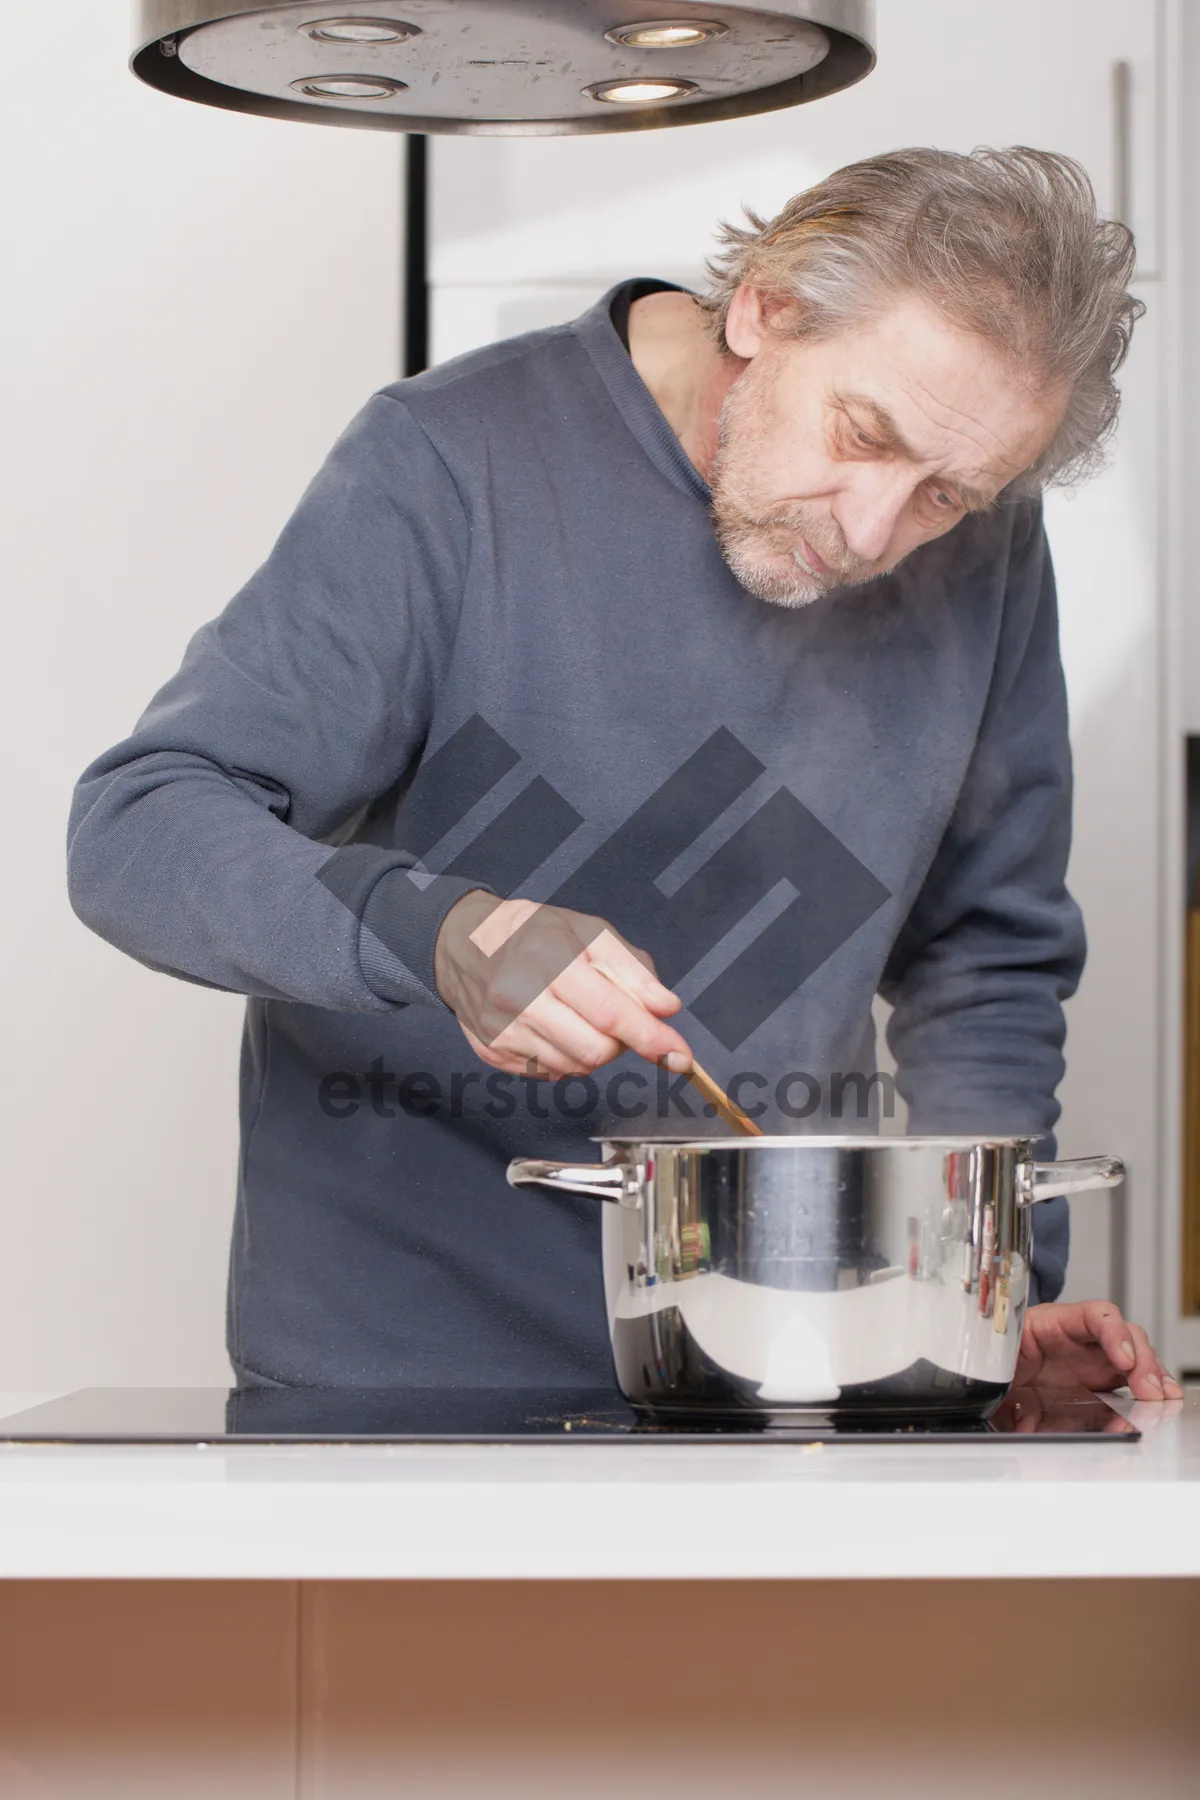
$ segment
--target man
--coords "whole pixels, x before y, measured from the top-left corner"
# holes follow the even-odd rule
[[[570,1154],[597,1133],[712,1132],[682,1077],[694,1050],[773,1130],[874,1129],[880,1103],[870,1006],[878,991],[894,1006],[890,1035],[913,1131],[1049,1133],[1062,1066],[1063,1006],[1083,967],[1082,924],[1066,889],[1070,771],[1052,575],[1036,500],[1043,485],[1087,472],[1116,419],[1114,376],[1136,315],[1129,233],[1098,221],[1086,177],[1064,158],[1021,150],[959,156],[911,150],[842,170],[765,224],[728,232],[704,299],[650,280],[622,284],[575,324],[493,347],[377,394],[337,445],[262,569],[190,650],[130,736],[80,780],[71,824],[71,898],[85,922],[153,968],[250,995],[243,1061],[243,1149],[229,1294],[229,1348],[240,1380],[294,1384],[606,1384],[611,1378],[593,1202],[507,1192],[503,1168],[514,1153]],[[1021,1372],[1163,1397],[1166,1374],[1142,1331],[1111,1305],[1055,1306],[1066,1258],[1066,1204],[1042,1206]]]

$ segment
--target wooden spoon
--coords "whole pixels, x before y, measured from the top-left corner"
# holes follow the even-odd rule
[[[761,1136],[766,1135],[758,1124],[740,1107],[731,1101],[719,1083],[694,1058],[686,1077],[723,1120],[735,1131],[748,1136]],[[640,997],[611,967],[600,961],[593,961],[591,966],[614,985],[625,996],[639,1005],[643,1004]]]

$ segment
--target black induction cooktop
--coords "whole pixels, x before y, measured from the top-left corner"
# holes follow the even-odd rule
[[[1003,1441],[1024,1437],[1046,1442],[1138,1439],[1139,1431],[1101,1399],[1082,1389],[1058,1390],[1012,1389],[989,1417],[888,1415],[766,1415],[747,1412],[708,1418],[639,1415],[610,1390],[544,1389],[290,1389],[258,1386],[229,1389],[203,1388],[84,1389],[0,1419],[0,1443],[191,1444],[197,1443],[634,1442],[741,1443]]]

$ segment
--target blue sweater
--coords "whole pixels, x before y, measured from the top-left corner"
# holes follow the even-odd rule
[[[639,377],[612,322],[611,295],[576,322],[480,351],[376,394],[335,446],[265,563],[219,617],[202,628],[129,737],[97,759],[79,780],[70,823],[70,897],[85,923],[151,968],[249,996],[240,1083],[243,1144],[229,1290],[229,1349],[243,1379],[332,1384],[603,1385],[611,1380],[594,1202],[507,1189],[504,1164],[519,1153],[597,1157],[593,1134],[701,1135],[724,1128],[697,1112],[690,1090],[627,1056],[586,1083],[548,1085],[499,1076],[475,1057],[433,987],[432,950],[445,911],[472,886],[556,902],[605,917],[650,954],[687,1003],[677,1022],[699,1055],[774,1131],[873,1131],[889,1098],[874,1070],[873,996],[883,993],[911,1131],[1047,1133],[1057,1119],[1066,998],[1083,967],[1082,922],[1063,884],[1070,835],[1070,766],[1052,570],[1038,508],[1016,504],[968,518],[885,579],[793,611],[751,598],[721,561],[708,519],[706,489]],[[1061,1288],[1068,1237],[1065,1202],[1038,1207],[1034,1281],[1043,1300]]]

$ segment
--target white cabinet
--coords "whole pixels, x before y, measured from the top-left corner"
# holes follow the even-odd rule
[[[1023,143],[1067,152],[1085,164],[1107,213],[1122,204],[1139,242],[1139,290],[1149,304],[1124,376],[1125,408],[1119,443],[1109,470],[1074,497],[1051,496],[1046,510],[1059,581],[1063,652],[1071,700],[1077,795],[1071,882],[1088,918],[1091,957],[1082,989],[1070,1005],[1069,1067],[1060,1137],[1064,1154],[1106,1151],[1122,1154],[1131,1169],[1126,1222],[1113,1215],[1110,1196],[1082,1196],[1076,1207],[1070,1293],[1116,1291],[1147,1324],[1164,1325],[1157,1239],[1162,1164],[1163,1005],[1160,967],[1163,715],[1160,700],[1162,594],[1162,352],[1165,338],[1162,90],[1171,71],[1162,48],[1172,0],[880,0],[878,69],[854,90],[807,107],[738,122],[600,140],[438,140],[433,146],[433,336],[438,360],[491,339],[574,316],[610,284],[634,274],[698,283],[718,219],[738,216],[746,203],[764,214],[840,165],[905,143],[957,149]]]

